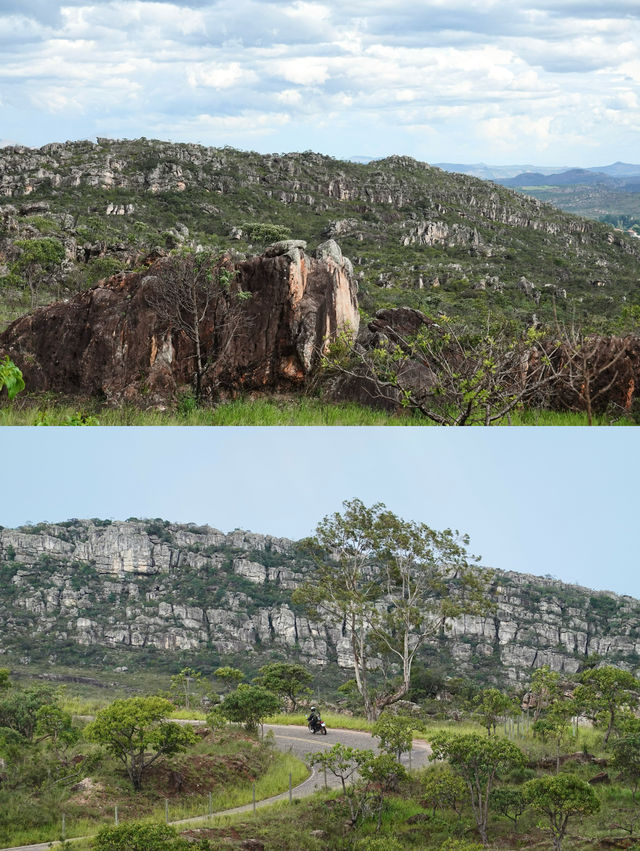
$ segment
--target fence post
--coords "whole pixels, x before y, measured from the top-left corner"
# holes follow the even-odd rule
[[[289,802],[292,803],[292,772],[289,772]]]
[[[325,791],[328,787],[327,778],[327,773],[326,764],[323,768],[324,774],[324,783]]]
[[[169,802],[167,798],[165,798],[165,818],[166,824],[169,824]]]
[[[119,806],[115,805],[115,824],[117,827],[119,823],[118,812],[118,807]]]

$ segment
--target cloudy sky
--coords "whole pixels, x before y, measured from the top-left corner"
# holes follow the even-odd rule
[[[405,153],[427,161],[601,165],[617,160],[636,162],[640,124],[640,6],[636,0],[359,0],[168,0],[2,0],[0,7],[0,141],[37,146],[52,141],[103,136],[129,138],[142,136],[266,151],[316,150],[340,157]]]
[[[2,456],[0,499],[0,526],[11,527],[31,522],[97,517],[124,520],[132,516],[208,524],[227,532],[237,528],[296,539],[312,534],[321,517],[340,509],[343,501],[359,496],[368,505],[380,500],[401,517],[423,522],[436,529],[456,528],[471,535],[471,551],[481,556],[485,565],[541,575],[550,574],[568,582],[640,597],[637,549],[637,490],[640,473],[637,432],[632,428],[501,428],[479,429],[413,428],[29,428],[3,428],[2,435],[12,448]]]

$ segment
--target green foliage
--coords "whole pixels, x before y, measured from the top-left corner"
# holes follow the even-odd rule
[[[56,704],[57,698],[52,688],[47,686],[31,686],[21,689],[13,688],[0,692],[0,726],[13,730],[29,741],[33,739],[38,722],[38,713],[44,707]]]
[[[244,725],[247,730],[254,731],[263,723],[264,719],[278,711],[281,705],[279,698],[262,686],[244,684],[240,683],[236,689],[228,694],[221,703],[220,712],[230,721]]]
[[[484,737],[474,734],[459,735],[444,733],[439,733],[432,737],[432,759],[446,759],[454,771],[460,775],[467,785],[475,821],[483,843],[487,844],[487,830],[491,793],[497,780],[512,770],[525,765],[526,761],[524,753],[511,741],[496,736]]]
[[[5,387],[10,401],[26,387],[21,370],[15,364],[7,355],[4,359],[0,360],[0,393]]]
[[[162,755],[169,756],[184,751],[197,740],[192,730],[165,720],[173,708],[169,701],[156,697],[134,697],[115,701],[97,714],[95,720],[84,729],[85,737],[100,744],[124,765],[134,789],[139,790],[142,786],[143,774]]]
[[[377,720],[374,724],[371,731],[373,736],[380,739],[380,748],[385,752],[394,754],[399,762],[403,753],[411,751],[413,744],[413,732],[416,727],[416,721],[410,718],[385,712]]]
[[[574,692],[574,698],[577,706],[584,712],[607,728],[604,740],[606,744],[619,719],[624,716],[623,708],[634,709],[638,706],[638,693],[640,689],[640,682],[631,672],[609,665],[586,670],[580,677],[580,684]]]
[[[6,668],[0,668],[0,693],[11,687],[10,674],[10,670]]]
[[[489,735],[494,734],[495,736],[497,726],[504,718],[515,714],[518,710],[518,708],[512,699],[507,695],[495,688],[486,688],[481,691],[475,700],[476,705],[475,714],[481,724],[486,728]]]
[[[636,796],[640,783],[640,722],[635,718],[632,723],[628,724],[624,734],[612,741],[611,748],[613,755],[612,766],[631,787],[633,803],[636,804]]]
[[[290,228],[280,225],[268,223],[254,222],[245,222],[240,226],[249,241],[263,245],[288,239],[290,238],[291,232]]]
[[[176,828],[170,825],[130,823],[112,827],[105,827],[101,829],[92,844],[92,851],[178,851],[194,846],[180,839]]]
[[[245,677],[244,673],[240,669],[229,666],[223,666],[216,669],[213,674],[215,678],[223,682],[226,687],[233,688],[237,686]]]
[[[565,836],[569,819],[573,816],[584,816],[597,812],[600,807],[600,802],[593,788],[586,782],[571,775],[562,774],[533,779],[524,784],[523,793],[526,801],[535,809],[547,816],[554,845],[555,851],[561,851],[562,841]]]
[[[177,674],[171,677],[170,697],[175,704],[190,709],[194,698],[197,698],[203,685],[201,672],[197,671],[190,667],[185,667]]]
[[[517,830],[519,817],[524,813],[528,806],[528,802],[520,788],[494,788],[491,794],[491,809],[513,822],[515,831]]]
[[[301,695],[311,694],[308,687],[313,678],[307,669],[299,664],[283,662],[274,662],[261,667],[259,671],[259,677],[254,681],[277,695],[289,701],[291,707],[291,711],[295,711]]]
[[[421,778],[421,788],[424,806],[432,809],[433,814],[438,810],[451,809],[460,816],[462,811],[462,803],[468,794],[467,787],[461,776],[453,771],[449,765],[443,764],[435,764],[428,767],[424,772]]]

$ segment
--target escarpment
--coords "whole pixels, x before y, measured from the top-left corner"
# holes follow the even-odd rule
[[[225,534],[208,526],[180,525],[158,520],[103,521],[95,519],[0,530],[0,654],[4,659],[83,666],[166,666],[167,656],[260,665],[264,659],[287,659],[346,673],[351,665],[348,634],[341,624],[315,621],[290,599],[292,593],[314,570],[302,548],[290,540],[239,531]],[[443,633],[433,639],[424,650],[423,661],[449,674],[463,673],[484,682],[511,683],[528,681],[532,670],[547,663],[553,670],[574,673],[596,657],[636,672],[640,669],[640,601],[606,592],[596,592],[548,578],[498,571],[493,577],[490,594],[495,609],[485,616],[469,616],[449,621]]]

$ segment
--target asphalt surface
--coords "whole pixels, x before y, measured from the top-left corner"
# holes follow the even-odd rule
[[[331,748],[336,743],[355,748],[378,750],[377,741],[369,733],[340,729],[328,729],[327,735],[313,734],[305,727],[282,725],[264,725],[265,734],[269,731],[273,732],[276,745],[282,752],[290,752],[303,761],[308,754]],[[308,796],[325,787],[332,788],[340,785],[339,779],[330,774],[314,769],[308,779],[292,789],[292,797],[299,798]],[[427,764],[430,751],[428,744],[422,741],[414,741],[413,750],[410,754],[404,754],[402,761],[407,768],[417,768]],[[44,851],[58,844],[50,842],[0,849],[0,851]],[[288,800],[289,790],[283,793],[255,803],[256,809],[269,805],[281,800]],[[215,813],[214,817],[252,811],[254,804],[249,804]],[[173,824],[182,824],[202,822],[204,817],[198,817],[171,822]]]

